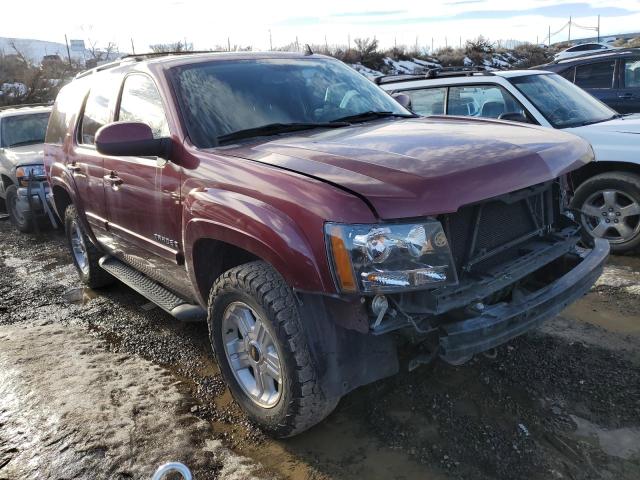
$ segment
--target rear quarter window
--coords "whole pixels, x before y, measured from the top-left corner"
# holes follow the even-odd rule
[[[73,119],[75,118],[79,110],[86,91],[83,87],[84,82],[74,82],[62,88],[57,97],[50,117],[46,133],[45,140],[47,144],[63,145],[66,134],[71,132]]]
[[[615,60],[611,61],[599,62],[576,66],[575,80],[575,84],[583,88],[612,88],[615,65]]]

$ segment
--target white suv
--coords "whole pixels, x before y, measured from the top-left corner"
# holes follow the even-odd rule
[[[584,230],[588,235],[608,239],[614,253],[627,253],[637,250],[640,244],[640,114],[621,115],[559,75],[547,71],[519,70],[487,72],[462,69],[451,71],[443,70],[429,71],[426,75],[406,75],[378,77],[374,81],[391,94],[406,94],[411,100],[410,108],[419,115],[452,115],[478,117],[525,122],[564,130],[582,137],[591,143],[597,160],[572,174],[574,193],[572,204],[579,214]]]

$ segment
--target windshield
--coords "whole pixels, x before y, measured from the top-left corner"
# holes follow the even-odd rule
[[[216,146],[220,140],[233,137],[232,133],[277,124],[292,124],[327,123],[368,112],[383,112],[405,116],[412,115],[386,93],[354,70],[338,61],[318,58],[292,59],[222,60],[176,67],[176,87],[183,109],[190,137],[196,146],[203,148]],[[379,117],[372,115],[351,119],[361,121],[372,120]]]
[[[564,128],[580,126],[605,121],[616,117],[617,113],[580,88],[557,74],[534,74],[525,76],[510,78],[511,83],[532,103],[549,122],[554,128]]]
[[[50,113],[45,113],[18,115],[6,116],[0,123],[2,127],[1,132],[1,145],[6,148],[23,145],[44,143],[45,134]]]

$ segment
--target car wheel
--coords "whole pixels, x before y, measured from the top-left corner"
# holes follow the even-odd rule
[[[208,318],[210,338],[218,364],[234,398],[252,420],[271,435],[282,438],[298,434],[324,419],[337,405],[339,398],[327,399],[319,389],[318,377],[301,324],[292,291],[278,273],[265,262],[257,261],[236,267],[226,272],[216,280],[210,292]]]
[[[609,241],[612,253],[623,254],[634,252],[640,245],[640,176],[630,173],[615,172],[599,174],[585,181],[577,188],[572,203],[572,207],[579,211],[579,217],[583,230],[583,239],[588,245],[592,245],[594,237],[605,239]]]
[[[6,204],[7,212],[11,221],[16,227],[20,231],[24,233],[31,233],[34,229],[33,220],[33,216],[31,212],[27,212],[21,213],[18,207],[18,188],[14,185],[12,185],[6,189]]]
[[[73,262],[83,283],[92,288],[99,288],[113,283],[115,280],[111,275],[99,266],[99,260],[103,254],[98,250],[88,237],[85,232],[79,219],[75,205],[69,205],[65,211],[65,232],[67,239]]]

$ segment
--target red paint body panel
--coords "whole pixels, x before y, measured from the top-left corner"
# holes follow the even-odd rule
[[[206,266],[193,264],[193,249],[200,239],[213,239],[236,245],[272,264],[292,287],[306,291],[335,293],[323,233],[324,222],[365,223],[454,212],[461,206],[554,178],[591,160],[592,150],[582,139],[557,131],[496,121],[447,118],[379,120],[349,127],[254,139],[236,145],[200,151],[191,145],[185,133],[167,71],[174,65],[197,61],[192,58],[167,58],[118,67],[97,76],[111,75],[119,83],[129,70],[151,75],[162,97],[173,142],[172,162],[152,164],[143,159],[96,158],[77,144],[75,111],[66,120],[69,133],[64,148],[54,142],[44,145],[51,185],[63,189],[87,211],[106,218],[106,231],[94,232],[104,250],[145,267],[143,271],[170,284],[183,283],[181,293],[204,304],[206,300],[198,290],[195,271]],[[69,180],[65,167],[76,159],[94,180],[113,171],[124,180],[117,190],[103,183],[88,183],[86,188]],[[177,248],[168,249],[154,238],[155,233],[178,242]],[[211,56],[202,56],[203,61],[211,61]]]

